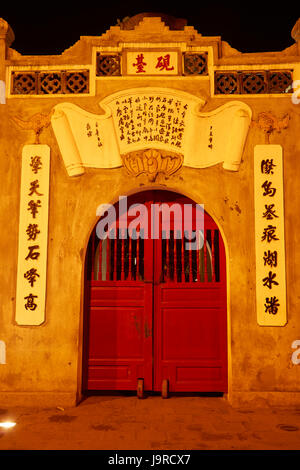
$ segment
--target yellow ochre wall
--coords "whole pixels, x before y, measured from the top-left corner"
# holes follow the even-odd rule
[[[151,188],[173,190],[188,196],[204,206],[220,227],[226,248],[228,295],[228,307],[229,401],[238,405],[245,403],[295,405],[300,404],[300,365],[292,362],[292,343],[300,338],[300,249],[300,191],[298,187],[300,172],[300,105],[292,102],[291,95],[212,95],[210,81],[189,77],[105,77],[96,80],[91,73],[90,88],[95,94],[55,96],[6,96],[6,104],[0,104],[0,231],[0,340],[6,344],[6,364],[0,364],[0,403],[66,406],[77,403],[81,395],[81,379],[84,279],[84,261],[89,236],[96,222],[96,209],[101,203],[116,202],[120,196]],[[85,174],[71,178],[67,173],[51,125],[44,129],[40,137],[40,143],[48,145],[51,151],[46,312],[46,320],[41,326],[18,326],[15,320],[21,164],[22,147],[34,143],[34,132],[20,129],[11,118],[15,116],[27,120],[36,113],[48,114],[56,104],[67,101],[95,114],[101,113],[98,102],[116,91],[145,86],[160,86],[184,91],[206,100],[205,112],[213,110],[235,98],[251,107],[253,122],[261,112],[270,112],[278,118],[290,114],[289,126],[280,133],[272,133],[269,143],[282,145],[283,151],[287,304],[287,324],[283,327],[262,327],[257,324],[255,293],[255,261],[253,167],[254,145],[266,143],[264,132],[256,126],[250,126],[239,169],[235,172],[222,169],[222,164],[202,169],[183,167],[178,175],[166,180],[151,183],[146,179],[129,176],[124,168],[102,169],[85,168]],[[165,25],[156,19],[147,19],[142,32],[141,25],[134,30],[124,31],[112,26],[111,32],[98,37],[85,37],[60,56],[22,56],[8,46],[8,29],[2,19],[0,40],[6,57],[0,56],[1,79],[7,82],[9,67],[40,67],[44,70],[55,65],[84,68],[93,66],[93,47],[108,46],[114,47],[120,41],[131,43],[184,42],[209,46],[213,49],[214,65],[223,69],[295,68],[299,80],[300,57],[298,44],[280,53],[242,54],[232,48],[218,37],[204,38],[189,27],[184,31],[158,30],[156,35],[154,25]]]

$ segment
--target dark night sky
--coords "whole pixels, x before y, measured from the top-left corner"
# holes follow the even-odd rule
[[[294,43],[290,34],[292,28],[300,16],[300,1],[296,2],[272,0],[267,1],[241,0],[237,3],[230,1],[209,0],[205,2],[200,0],[186,1],[129,1],[99,1],[95,3],[86,0],[69,2],[51,2],[42,0],[35,4],[31,1],[19,3],[11,1],[11,6],[0,7],[0,17],[4,18],[11,25],[16,37],[12,47],[22,54],[58,54],[75,43],[83,35],[101,35],[111,26],[116,24],[118,19],[144,12],[158,12],[165,13],[188,20],[188,25],[194,26],[196,30],[204,36],[220,36],[232,46],[242,52],[253,52],[280,51]]]

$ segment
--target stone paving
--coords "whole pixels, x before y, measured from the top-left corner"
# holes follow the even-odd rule
[[[232,408],[226,400],[220,397],[174,396],[164,400],[159,396],[149,396],[143,400],[131,395],[89,396],[76,407],[64,409],[60,407],[44,409],[40,408],[0,408],[0,422],[11,420],[16,421],[16,426],[6,430],[0,428],[0,450],[177,450],[220,450],[300,450],[300,408],[287,409],[266,407],[262,408]]]

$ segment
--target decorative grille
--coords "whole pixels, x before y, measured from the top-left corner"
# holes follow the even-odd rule
[[[137,235],[130,237],[126,228],[127,236],[124,231],[118,230],[115,237],[113,235],[109,238],[101,240],[97,237],[95,229],[89,242],[88,251],[88,257],[87,272],[88,280],[112,281],[119,280],[129,280],[133,281],[144,280],[144,238]]]
[[[184,75],[208,75],[207,61],[207,57],[208,57],[207,53],[195,54],[189,53],[185,53],[184,56]]]
[[[26,72],[13,72],[12,75],[12,93],[15,94],[37,94],[37,74],[36,72],[32,72],[28,73]]]
[[[249,94],[255,94],[268,93],[268,86],[266,74],[265,72],[243,72],[241,75],[241,89],[240,93]]]
[[[227,73],[229,72],[216,72],[215,75],[215,93],[224,94],[235,94],[239,92],[238,89],[239,89],[238,80],[238,74],[233,72]]]
[[[99,76],[121,76],[120,57],[119,55],[103,55],[99,53],[97,53],[96,60],[96,75]]]
[[[291,90],[291,86],[293,81],[292,77],[292,73],[288,71],[270,71],[269,74],[269,93],[285,93],[287,89]]]
[[[220,282],[219,238],[219,232],[216,228],[215,230],[208,229],[205,231],[200,231],[199,235],[202,240],[201,248],[192,250],[186,247],[189,242],[190,238],[174,238],[174,232],[170,231],[170,238],[164,238],[161,240],[162,246],[162,267],[161,282]]]
[[[75,94],[82,93],[88,93],[89,89],[89,72],[87,71],[79,71],[77,72],[66,72],[65,75],[65,93],[71,93]]]
[[[61,75],[63,74],[59,73],[40,73],[39,76],[39,94],[49,94],[62,93],[62,79]]]
[[[12,72],[12,94],[34,94],[38,95],[53,94],[80,94],[89,92],[89,70],[77,70],[75,71],[54,71],[56,72],[41,71],[25,72],[27,71]]]
[[[281,70],[279,71],[221,71],[215,72],[215,94],[265,94],[292,93],[292,85],[293,79],[291,70]]]

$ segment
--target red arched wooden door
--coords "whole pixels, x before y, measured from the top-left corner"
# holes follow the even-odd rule
[[[200,229],[195,225],[199,207],[194,202],[179,194],[165,191],[146,191],[130,197],[126,202],[127,206],[116,204],[116,223],[107,239],[99,239],[100,230],[95,227],[88,245],[86,264],[86,289],[85,306],[86,310],[84,374],[84,390],[136,390],[138,379],[143,379],[145,390],[161,391],[163,381],[168,380],[170,391],[199,392],[227,392],[227,332],[225,251],[221,235],[217,226],[210,216],[204,211],[204,226]],[[197,230],[198,235],[196,249],[191,249],[191,236],[188,232]],[[171,213],[169,226],[164,223]],[[103,229],[106,213],[101,220]]]

